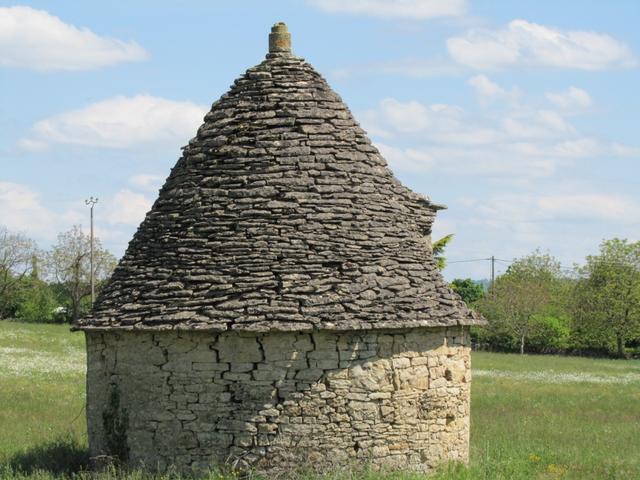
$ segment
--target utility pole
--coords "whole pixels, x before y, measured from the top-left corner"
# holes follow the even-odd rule
[[[94,217],[93,213],[94,207],[98,202],[98,198],[91,196],[88,200],[84,200],[86,205],[90,206],[90,274],[91,296],[91,305],[93,306],[95,299],[95,293],[94,270]]]
[[[491,288],[493,289],[495,278],[495,256],[492,255],[490,259],[491,261]]]

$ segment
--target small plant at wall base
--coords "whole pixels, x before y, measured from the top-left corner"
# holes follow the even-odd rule
[[[129,448],[127,440],[128,420],[128,413],[126,408],[120,408],[120,391],[118,385],[112,384],[108,405],[103,413],[103,427],[105,432],[106,448],[108,455],[125,464],[129,458]]]

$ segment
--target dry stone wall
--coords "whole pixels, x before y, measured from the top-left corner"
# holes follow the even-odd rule
[[[222,332],[86,332],[88,352],[88,427],[92,455],[108,454],[109,446],[118,443],[131,463],[162,471],[173,465],[181,471],[205,469],[218,462],[230,462],[267,471],[310,465],[318,468],[355,462],[425,471],[446,460],[468,460],[470,373],[470,357],[467,326],[387,331],[351,332],[274,333]]]

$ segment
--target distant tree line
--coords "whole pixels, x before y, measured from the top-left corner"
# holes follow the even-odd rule
[[[56,243],[47,251],[39,249],[35,241],[19,233],[9,231],[6,227],[0,225],[0,319],[15,319],[31,322],[70,322],[76,320],[90,308],[90,237],[77,225],[70,230],[59,234]],[[111,274],[116,264],[116,259],[108,250],[104,249],[98,239],[94,237],[94,274],[97,290]]]
[[[477,347],[495,350],[540,353],[568,353],[625,357],[631,354],[640,354],[640,243],[615,238],[603,242],[597,255],[588,256],[584,266],[564,270],[554,257],[537,251],[513,261],[504,274],[499,276],[487,291],[480,285],[469,279],[455,279],[451,285],[461,297],[488,320],[488,326],[473,328],[472,337]]]
[[[488,326],[472,328],[472,339],[476,346],[494,350],[539,353],[574,353],[578,354],[627,356],[631,353],[640,354],[640,243],[615,238],[603,242],[597,255],[588,256],[584,266],[565,270],[553,256],[537,251],[513,261],[504,274],[500,275],[488,289],[470,279],[457,279],[452,282],[453,289],[471,306],[488,319]],[[59,234],[56,243],[47,251],[39,249],[35,241],[0,225],[0,319],[15,319],[31,322],[71,322],[81,317],[90,307],[90,237],[78,226]],[[94,276],[97,292],[115,269],[116,258],[94,238]],[[445,265],[443,251],[451,239],[450,235],[434,243],[434,253],[441,268]]]

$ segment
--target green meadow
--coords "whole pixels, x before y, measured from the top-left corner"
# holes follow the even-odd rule
[[[361,466],[320,476],[301,472],[292,476],[302,479],[400,480],[499,479],[640,479],[640,360],[611,360],[548,356],[528,356],[473,352],[473,363],[471,462],[469,467],[450,465],[428,477],[400,472],[372,472]],[[87,473],[86,430],[84,419],[84,339],[81,333],[70,333],[67,326],[5,322],[0,322],[0,478],[56,479],[61,478],[117,478],[138,479],[151,478],[141,472],[106,471],[100,474]],[[207,479],[233,479],[238,474],[212,471]]]

